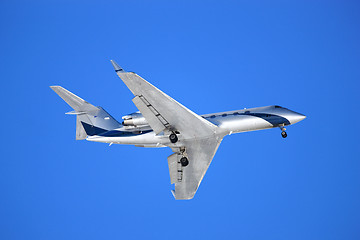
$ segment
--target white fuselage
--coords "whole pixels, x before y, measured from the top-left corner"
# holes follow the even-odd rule
[[[219,130],[216,134],[224,136],[229,134],[266,129],[277,127],[282,127],[296,123],[304,119],[304,115],[295,112],[288,109],[277,106],[268,106],[266,107],[262,107],[232,111],[201,115],[205,119],[217,126]],[[119,144],[128,144],[143,147],[150,147],[181,146],[181,141],[186,139],[181,139],[181,132],[179,135],[179,141],[175,144],[170,142],[167,134],[162,134],[156,135],[149,126],[142,126],[142,129],[134,129],[130,130],[125,127],[119,128],[104,134],[94,136],[90,136],[86,139],[90,141]]]

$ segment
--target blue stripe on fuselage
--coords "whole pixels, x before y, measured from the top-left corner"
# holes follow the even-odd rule
[[[281,116],[272,114],[260,113],[248,113],[243,115],[249,115],[261,118],[266,121],[273,125],[274,126],[278,126],[276,125],[282,124],[289,125],[290,123],[291,122],[287,119]]]
[[[151,130],[141,131],[133,132],[121,131],[115,130],[111,130],[106,132],[105,132],[98,135],[98,136],[107,137],[123,137],[136,136],[144,134],[151,132],[153,131]]]
[[[108,130],[97,127],[83,122],[81,122],[87,135],[91,136],[95,136],[95,135],[99,136],[108,137],[124,137],[135,136],[148,133],[152,131],[153,130],[140,131],[128,132],[128,131]]]
[[[107,132],[108,130],[97,127],[86,123],[81,121],[81,125],[82,124],[85,131],[87,135],[91,136],[98,135],[102,133]]]

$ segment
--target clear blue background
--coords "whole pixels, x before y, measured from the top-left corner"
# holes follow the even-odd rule
[[[0,1],[1,154],[0,161],[0,239],[290,239],[360,239],[360,143],[359,139],[360,11],[359,1],[227,1],[104,1],[97,3],[89,1]],[[166,157],[172,153],[170,149],[148,149],[75,140],[75,118],[63,114],[71,109],[48,86],[61,85],[95,105],[100,105],[118,119],[137,110],[131,101],[132,95],[116,75],[110,63],[112,58],[127,70],[134,71],[198,114],[278,104],[307,115],[306,120],[288,128],[288,139],[282,139],[278,129],[232,135],[224,139],[194,199],[190,201],[175,201],[172,196]]]

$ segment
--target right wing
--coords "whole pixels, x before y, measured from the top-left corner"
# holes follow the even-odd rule
[[[168,157],[169,170],[170,174],[171,183],[175,185],[175,190],[173,193],[175,199],[192,199],[194,196],[209,166],[223,138],[212,138],[197,140],[185,141],[185,146],[186,150],[185,155],[188,159],[189,163],[186,167],[181,166],[180,159],[184,156],[178,152]]]

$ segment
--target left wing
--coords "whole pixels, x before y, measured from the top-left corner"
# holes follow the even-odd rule
[[[118,65],[113,61],[111,61],[117,74],[123,81],[135,96],[133,101],[145,118],[151,127],[155,132],[157,134],[165,130],[180,132],[182,139],[204,138],[216,133],[218,127],[196,114],[167,95],[145,80],[133,72],[126,72]]]

